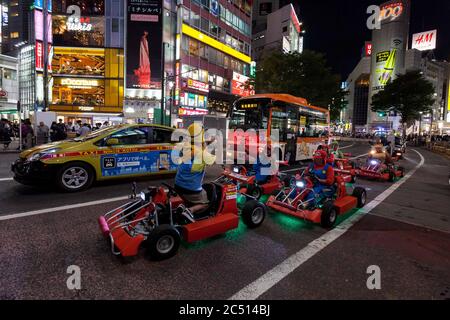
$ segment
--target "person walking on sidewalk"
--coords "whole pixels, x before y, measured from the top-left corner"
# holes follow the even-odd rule
[[[41,121],[37,129],[37,145],[45,144],[48,143],[49,134],[49,130],[50,131],[48,126],[44,124],[45,123]]]

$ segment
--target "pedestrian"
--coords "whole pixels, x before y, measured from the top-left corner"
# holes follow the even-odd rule
[[[11,142],[11,128],[8,120],[3,118],[2,118],[0,122],[0,142],[4,144],[4,149],[7,149],[9,146]]]
[[[27,149],[31,148],[33,145],[34,132],[30,119],[25,119],[21,126],[22,134],[23,146]]]
[[[88,134],[92,132],[91,131],[87,123],[84,123],[82,127],[80,129],[78,135],[80,137],[84,137],[88,135]]]
[[[51,130],[51,138],[52,142],[60,141],[65,139],[66,137],[66,133],[65,133],[60,125],[54,121],[51,126],[50,128]]]
[[[49,128],[45,123],[41,121],[37,129],[36,136],[37,141],[37,145],[39,145],[48,143],[50,129]]]

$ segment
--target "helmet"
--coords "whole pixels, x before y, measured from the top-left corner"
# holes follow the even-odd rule
[[[323,150],[317,150],[314,154],[313,159],[321,159],[326,160],[327,157],[327,153]]]
[[[201,135],[203,138],[204,129],[203,131],[203,126],[201,123],[195,122],[193,124],[189,125],[188,129],[187,129],[192,139],[193,139]]]
[[[327,160],[327,153],[323,150],[319,150],[315,152],[313,158],[314,164],[320,167],[325,165]]]

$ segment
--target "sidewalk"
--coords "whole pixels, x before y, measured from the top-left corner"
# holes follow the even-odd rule
[[[17,139],[13,139],[13,140],[9,145],[7,148],[5,148],[3,143],[0,144],[0,154],[5,153],[20,153],[20,151],[16,149],[20,148],[19,147],[19,140]]]

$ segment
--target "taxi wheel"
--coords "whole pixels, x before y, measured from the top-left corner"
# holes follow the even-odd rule
[[[66,192],[78,192],[86,189],[90,187],[94,180],[94,172],[90,166],[82,162],[72,162],[65,165],[58,171],[56,179],[57,184],[60,189]]]

